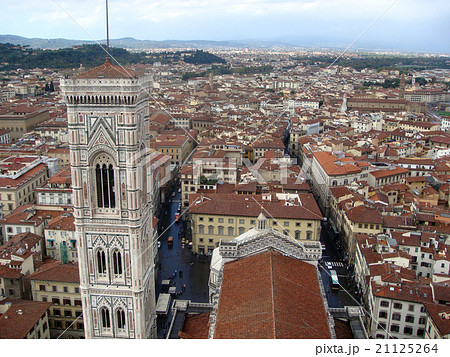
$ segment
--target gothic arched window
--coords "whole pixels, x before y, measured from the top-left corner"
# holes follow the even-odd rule
[[[115,183],[114,168],[113,164],[111,160],[108,156],[104,155],[100,155],[96,160],[95,169],[95,176],[97,196],[97,203],[98,207],[103,208],[116,208],[115,189]]]
[[[125,312],[122,308],[120,308],[116,310],[116,318],[117,328],[120,329],[125,329],[126,325]]]
[[[104,307],[102,307],[101,310],[101,323],[103,328],[110,328],[111,324],[110,319],[110,313],[108,308]]]
[[[100,274],[106,274],[106,256],[105,252],[101,249],[100,248],[97,252],[96,256],[97,260],[97,272]]]
[[[122,256],[120,251],[116,250],[114,250],[112,254],[113,264],[113,271],[115,275],[120,275],[123,273],[122,262]]]

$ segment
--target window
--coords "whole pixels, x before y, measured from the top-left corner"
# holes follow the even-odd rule
[[[307,240],[311,240],[312,236],[312,232],[311,231],[307,231],[306,234],[306,238]]]
[[[218,218],[218,222],[221,223],[223,223],[224,219],[222,218]]]
[[[424,329],[418,329],[417,332],[417,336],[422,337],[424,336]]]
[[[418,323],[424,325],[426,322],[426,318],[424,317],[420,317]]]
[[[378,318],[387,318],[387,312],[385,311],[380,311],[378,316],[380,317]]]
[[[234,234],[234,228],[232,227],[228,227],[228,234],[229,236],[233,236]]]
[[[97,194],[97,203],[98,207],[103,208],[115,208],[115,186],[114,171],[111,159],[105,155],[101,155],[97,160],[97,164],[95,166],[95,174]]]
[[[212,226],[208,226],[208,234],[214,234],[214,227]]]
[[[47,300],[48,302],[47,297],[43,296],[42,299],[43,302],[47,302]]]
[[[70,310],[64,310],[64,316],[67,317],[72,317],[72,311]]]
[[[75,293],[78,293],[76,294],[80,293],[79,287],[75,287],[74,289]]]
[[[300,227],[301,226],[301,222],[296,222],[295,225],[296,227]]]
[[[46,285],[39,285],[39,290],[42,291],[46,291],[45,286]]]
[[[421,312],[423,313],[426,312],[426,308],[423,306],[421,306],[420,311]]]
[[[125,317],[125,313],[123,309],[119,309],[116,311],[116,315],[117,325],[118,329],[125,329],[126,323]]]
[[[284,221],[283,224],[286,228],[287,227],[289,226],[289,222],[288,221]]]
[[[245,232],[245,228],[243,227],[239,227],[239,235],[241,235]]]
[[[102,307],[100,312],[101,318],[101,324],[103,328],[110,328],[110,314],[109,309],[105,308],[107,307]]]
[[[413,331],[413,329],[411,327],[407,326],[405,326],[403,331],[405,335],[406,334],[411,335]]]
[[[311,228],[312,227],[312,223],[308,222],[307,225],[307,227]]]
[[[399,326],[397,325],[391,325],[390,331],[393,332],[399,332]]]
[[[54,327],[57,328],[62,328],[62,321],[57,321],[59,320],[55,321],[54,322]]]
[[[42,327],[42,329],[44,332],[48,329],[48,325],[47,322],[45,322]]]
[[[52,291],[55,292],[57,291],[57,287],[56,286],[52,286]]]
[[[100,248],[97,252],[97,272],[100,274],[106,274],[106,257],[105,252],[101,249]]]
[[[66,305],[70,306],[71,304],[71,300],[69,299],[63,299],[63,304]]]
[[[389,302],[387,301],[382,300],[380,303],[380,306],[384,307],[388,307],[389,306]]]
[[[214,219],[210,217],[211,218],[208,218],[209,223],[210,222],[213,222],[214,220]]]
[[[251,225],[255,225],[255,220],[251,220],[250,223]]]
[[[402,308],[402,304],[400,303],[394,303],[393,306],[394,309],[401,309]]]
[[[82,322],[78,322],[77,325],[77,329],[82,330],[84,329],[83,323]]]
[[[79,299],[75,300],[74,301],[74,306],[82,306],[82,304],[81,300],[77,300]]]
[[[64,286],[63,289],[63,291],[67,293],[68,291],[68,287]]]
[[[234,219],[230,218],[229,220],[228,218],[228,223],[233,223],[234,221]]]
[[[244,224],[244,219],[239,219],[239,224]]]
[[[122,261],[121,252],[117,251],[119,250],[114,250],[112,255],[113,261],[113,271],[115,275],[120,275],[123,273],[122,266]]]
[[[407,315],[405,318],[405,322],[414,323],[414,316],[410,315]]]
[[[220,235],[224,235],[224,227],[222,226],[218,226],[218,234]]]
[[[379,323],[377,327],[379,329],[386,330],[386,323]]]
[[[401,314],[397,313],[393,313],[392,315],[392,319],[398,321],[400,321],[401,317]]]
[[[203,221],[204,219],[204,217],[199,217],[199,221]]]
[[[52,304],[59,305],[60,305],[60,299],[58,298],[52,298]]]
[[[409,303],[408,310],[409,311],[414,311],[414,305],[410,304]]]
[[[53,311],[53,315],[56,316],[61,316],[61,312],[60,309],[58,309],[54,308]]]
[[[75,317],[77,317],[77,318],[81,316],[82,315],[82,311],[75,311]]]
[[[199,232],[200,234],[204,234],[204,226],[203,225],[199,225]]]

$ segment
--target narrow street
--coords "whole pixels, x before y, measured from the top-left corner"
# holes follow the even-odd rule
[[[190,239],[186,237],[182,231],[182,222],[175,222],[175,216],[180,200],[181,195],[178,191],[180,185],[176,185],[173,190],[174,196],[170,195],[170,200],[161,210],[160,223],[159,221],[160,247],[158,250],[159,258],[159,265],[155,284],[156,292],[156,300],[160,292],[167,292],[167,287],[161,285],[162,280],[171,279],[171,287],[176,287],[176,291],[180,294],[174,296],[175,298],[186,299],[196,302],[208,302],[209,259],[206,257],[199,257],[193,254],[187,243],[182,244],[182,238]],[[173,236],[173,246],[168,246],[168,238]],[[184,283],[186,289],[181,289]]]
[[[352,273],[351,269],[344,258],[344,254],[340,248],[339,238],[328,223],[324,223],[322,226],[321,237],[320,239],[322,244],[324,244],[326,249],[322,253],[322,260],[319,267],[327,297],[329,306],[334,308],[359,305],[357,296],[355,293],[355,286],[351,277]],[[330,270],[335,270],[337,274],[340,286],[339,290],[333,290],[331,287],[331,283]]]

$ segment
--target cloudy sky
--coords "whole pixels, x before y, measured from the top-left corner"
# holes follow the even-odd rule
[[[353,47],[423,51],[433,51],[450,53],[450,0],[126,0],[109,0],[110,38],[132,37],[144,40],[205,40],[294,39],[308,45],[348,45],[361,35]],[[105,38],[105,0],[0,0],[0,34],[10,34],[29,37],[96,40]]]

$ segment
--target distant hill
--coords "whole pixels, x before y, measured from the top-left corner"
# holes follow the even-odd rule
[[[129,37],[114,39],[110,40],[110,46],[131,49],[135,49],[148,50],[157,48],[161,49],[165,48],[170,49],[195,49],[218,48],[244,48],[249,45],[235,41],[211,41],[195,40],[191,41],[175,40],[154,41],[150,40],[139,40]],[[28,46],[37,49],[55,49],[68,48],[73,46],[77,46],[85,44],[96,44],[96,41],[80,40],[72,40],[59,38],[55,39],[29,38],[12,35],[0,35],[0,43],[9,43],[24,46]],[[101,40],[97,43],[105,44],[107,40]]]
[[[4,44],[0,43],[0,70],[14,70],[18,68],[27,69],[36,68],[50,68],[57,69],[76,68],[82,65],[88,68],[102,64],[107,55],[104,49],[100,45],[94,44],[88,44],[59,49],[37,49],[25,46],[8,43]],[[110,47],[110,53],[113,59],[123,65],[139,63],[149,63],[160,62],[165,64],[183,61],[188,63],[197,64],[224,64],[225,60],[204,50],[167,52],[165,51],[156,53],[138,52],[132,52],[122,48]]]

